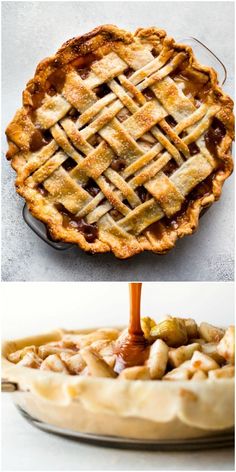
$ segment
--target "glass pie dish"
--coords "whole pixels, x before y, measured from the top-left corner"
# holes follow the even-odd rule
[[[3,386],[5,390],[14,391],[13,398],[15,403],[26,418],[43,430],[74,437],[80,440],[86,440],[119,447],[146,447],[164,449],[215,447],[232,445],[234,418],[233,337],[235,332],[232,327],[225,331],[212,327],[206,323],[202,323],[198,332],[199,338],[194,339],[193,324],[178,318],[168,318],[156,325],[149,317],[141,321],[148,344],[148,357],[142,366],[127,367],[117,374],[112,357],[111,346],[117,345],[126,331],[120,328],[68,331],[59,330],[49,333],[4,343],[2,353],[2,374],[4,378]],[[175,320],[182,320],[188,331],[188,341],[183,339],[183,331],[181,327],[181,339],[174,341],[170,329]],[[165,343],[167,356],[164,362],[162,350]],[[158,358],[158,370],[155,366]],[[162,361],[165,366],[160,369]]]

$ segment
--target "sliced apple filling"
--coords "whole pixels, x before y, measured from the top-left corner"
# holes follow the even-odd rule
[[[159,380],[168,381],[189,380],[193,381],[216,380],[234,377],[234,365],[235,347],[234,343],[235,331],[233,325],[225,330],[203,322],[198,326],[194,320],[168,316],[163,320],[157,323],[152,319],[148,317],[142,319],[141,324],[146,342],[141,364],[137,358],[137,365],[124,366],[118,373],[115,368],[119,349],[126,338],[127,330],[111,329],[99,329],[86,334],[78,334],[62,331],[60,342],[51,342],[37,346],[35,345],[27,346],[8,355],[8,360],[13,363],[24,367],[72,375],[113,378],[131,380]]]

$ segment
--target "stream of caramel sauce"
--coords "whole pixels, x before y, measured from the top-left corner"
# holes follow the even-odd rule
[[[131,336],[136,335],[143,335],[143,333],[141,327],[140,313],[141,295],[142,283],[129,283],[130,306],[130,313],[129,326],[128,331]]]
[[[124,335],[120,337],[115,349],[116,359],[115,370],[118,374],[124,369],[128,367],[143,365],[148,356],[148,346],[141,327],[140,307],[141,299],[141,293],[142,283],[129,283],[130,307],[130,313],[128,331],[124,333]]]

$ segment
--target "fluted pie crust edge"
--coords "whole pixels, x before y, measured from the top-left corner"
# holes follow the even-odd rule
[[[192,382],[186,381],[165,382],[161,381],[121,380],[102,378],[85,378],[31,369],[13,364],[7,360],[8,353],[32,344],[37,345],[59,340],[61,335],[59,330],[42,335],[4,342],[2,349],[2,374],[4,378],[12,382],[16,382],[21,391],[14,394],[14,399],[17,404],[34,417],[40,420],[60,427],[82,432],[140,439],[185,439],[204,436],[230,430],[234,424],[234,379],[209,380]],[[92,332],[92,330],[77,330],[78,334]]]

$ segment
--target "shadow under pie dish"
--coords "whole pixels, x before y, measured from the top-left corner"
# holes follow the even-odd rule
[[[126,258],[145,250],[163,254],[173,247],[177,239],[197,229],[200,212],[220,197],[223,183],[232,171],[231,147],[233,136],[233,102],[219,87],[215,71],[197,62],[190,47],[176,42],[163,31],[155,28],[139,29],[134,35],[106,24],[83,36],[70,40],[52,57],[41,62],[23,94],[23,106],[16,114],[6,131],[9,144],[8,157],[17,173],[16,189],[25,199],[32,215],[45,223],[53,239],[77,244],[86,251],[97,253],[112,251],[118,258]]]
[[[193,320],[168,317],[157,324],[149,318],[143,318],[142,324],[147,342],[147,357],[143,365],[124,368],[119,374],[115,370],[114,347],[119,344],[125,333],[124,329],[116,328],[75,331],[58,330],[47,334],[4,343],[3,348],[3,375],[6,380],[17,384],[18,390],[14,394],[14,402],[35,419],[61,428],[86,433],[140,439],[187,439],[207,436],[231,431],[234,424],[234,327],[223,330],[202,322],[199,328]],[[183,341],[183,332],[187,336]]]

